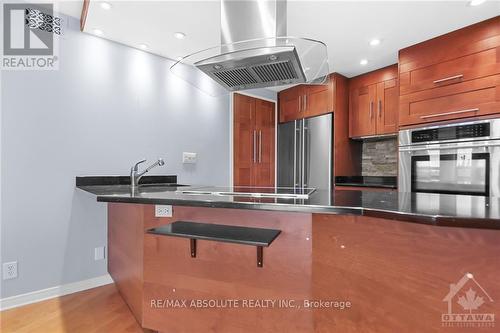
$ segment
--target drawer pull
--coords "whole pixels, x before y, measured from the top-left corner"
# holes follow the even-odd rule
[[[458,74],[460,75],[457,75],[441,79],[433,81],[434,84],[442,83],[448,81],[456,79],[463,78],[463,74]]]
[[[474,108],[472,109],[468,109],[456,111],[449,112],[431,115],[420,116],[421,119],[425,119],[438,117],[442,116],[458,114],[472,112],[478,112],[479,110],[479,108]]]

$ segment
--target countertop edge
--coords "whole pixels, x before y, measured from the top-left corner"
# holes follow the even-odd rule
[[[296,206],[291,204],[284,204],[274,203],[270,204],[262,203],[238,203],[215,201],[199,201],[176,199],[138,198],[128,198],[96,195],[98,202],[119,203],[144,204],[161,204],[177,206],[184,206],[214,208],[241,209],[290,212],[297,213],[307,213],[341,215],[354,215],[393,220],[403,222],[430,225],[440,227],[452,227],[496,230],[500,230],[500,224],[498,220],[489,218],[479,218],[457,217],[437,215],[416,214],[371,208],[334,206],[329,207],[309,205]]]

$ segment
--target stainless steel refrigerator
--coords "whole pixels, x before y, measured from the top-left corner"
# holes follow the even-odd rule
[[[320,116],[283,123],[278,126],[278,169],[277,174],[278,186],[283,187],[304,187],[331,190],[332,186],[333,162],[332,158],[333,122],[332,113]]]

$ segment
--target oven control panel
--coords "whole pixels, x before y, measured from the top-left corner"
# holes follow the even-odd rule
[[[413,131],[411,134],[411,143],[417,143],[433,141],[443,141],[464,139],[471,138],[487,137],[490,136],[490,123],[481,123],[477,124],[461,125],[453,126],[436,128]]]

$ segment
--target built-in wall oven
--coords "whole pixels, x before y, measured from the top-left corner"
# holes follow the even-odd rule
[[[500,196],[500,119],[483,120],[403,130],[399,131],[399,191],[408,192],[417,192],[490,196]]]

